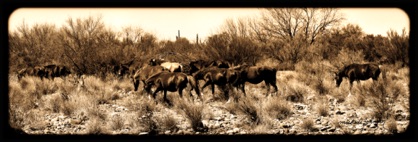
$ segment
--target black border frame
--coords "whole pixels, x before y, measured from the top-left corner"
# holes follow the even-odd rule
[[[24,140],[37,141],[57,141],[61,140],[80,141],[93,141],[97,140],[102,141],[141,141],[145,140],[160,141],[175,141],[179,140],[194,141],[214,141],[218,140],[231,141],[239,141],[243,140],[256,141],[278,141],[282,140],[289,141],[301,141],[305,140],[310,141],[351,141],[355,140],[376,141],[413,141],[417,139],[416,132],[417,127],[416,122],[417,119],[415,110],[416,98],[414,95],[416,91],[413,86],[416,86],[416,58],[414,55],[417,42],[416,37],[417,33],[416,28],[416,22],[418,5],[416,1],[406,0],[381,1],[369,0],[353,0],[341,1],[319,0],[291,0],[274,1],[268,0],[259,1],[241,0],[202,0],[198,1],[178,0],[144,0],[140,1],[126,0],[109,0],[105,1],[93,0],[63,0],[59,1],[53,0],[4,0],[0,2],[1,20],[2,22],[0,30],[1,44],[0,63],[1,67],[0,74],[0,89],[2,92],[2,97],[0,100],[1,123],[0,124],[1,128],[0,133],[1,141],[20,141]],[[47,8],[78,8],[101,7],[110,8],[114,7],[121,8],[127,8],[156,7],[161,8],[180,7],[201,8],[212,7],[210,8],[225,7],[235,8],[242,7],[323,7],[354,8],[378,8],[395,7],[400,8],[408,14],[410,21],[410,48],[409,52],[410,62],[410,112],[411,114],[409,127],[405,133],[390,135],[377,136],[373,135],[323,135],[319,136],[279,135],[260,135],[238,136],[202,136],[196,135],[174,136],[155,136],[107,135],[26,135],[11,129],[8,123],[8,95],[4,94],[8,92],[8,55],[8,20],[13,11],[22,7],[38,8],[42,7]]]

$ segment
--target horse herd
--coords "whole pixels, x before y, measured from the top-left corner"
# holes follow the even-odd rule
[[[232,88],[239,89],[246,97],[245,88],[245,83],[257,84],[264,81],[267,87],[267,96],[270,92],[270,86],[272,86],[277,94],[278,89],[276,83],[276,76],[277,68],[264,65],[259,65],[251,66],[245,63],[240,65],[234,66],[225,61],[217,60],[208,61],[206,60],[198,60],[192,61],[187,64],[182,64],[175,62],[166,61],[163,59],[150,59],[148,63],[139,68],[122,65],[117,65],[115,73],[119,76],[123,76],[127,74],[134,86],[134,91],[138,91],[139,86],[142,81],[144,91],[155,99],[158,92],[163,91],[164,97],[164,101],[168,101],[166,97],[168,92],[178,92],[181,98],[183,95],[183,91],[187,86],[191,86],[190,93],[191,97],[193,89],[200,99],[202,95],[201,91],[210,85],[212,93],[213,95],[215,92],[215,85],[222,90],[226,98],[229,98],[229,92]],[[350,83],[350,90],[354,81],[367,80],[371,78],[377,80],[381,72],[380,65],[371,63],[367,64],[351,64],[346,66],[335,73],[336,86],[339,87],[343,79],[344,78],[348,78]],[[55,77],[67,76],[72,72],[68,67],[60,65],[47,65],[45,66],[41,66],[19,70],[17,73],[19,79],[26,75],[37,76],[42,79],[45,78],[52,79]],[[187,65],[190,69],[186,72],[184,69],[183,65]],[[201,79],[204,83],[202,87],[200,87],[199,83]],[[153,87],[155,91],[151,91]]]

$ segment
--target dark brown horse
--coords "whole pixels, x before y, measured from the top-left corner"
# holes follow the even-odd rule
[[[122,65],[122,63],[115,65],[113,67],[112,66],[113,72],[117,77],[121,79],[121,78],[133,75],[135,72],[135,68],[138,66],[133,65],[134,61],[135,60],[131,60],[131,61],[127,63],[123,63]]]
[[[272,67],[266,66],[253,66],[243,65],[235,68],[239,73],[237,81],[233,84],[236,87],[240,88],[241,90],[244,94],[244,96],[246,96],[245,89],[245,83],[248,82],[252,84],[256,84],[260,83],[264,81],[267,87],[267,92],[266,97],[270,92],[270,85],[274,87],[276,94],[278,90],[276,83],[276,77],[277,69]]]
[[[65,66],[61,65],[50,64],[50,65],[43,66],[43,69],[45,73],[45,77],[49,79],[54,79],[56,77],[65,77],[72,73],[71,72],[69,68]]]
[[[212,95],[214,95],[215,89],[215,85],[222,90],[225,97],[226,98],[228,98],[228,102],[230,101],[230,97],[229,92],[232,87],[231,85],[236,84],[237,81],[239,77],[238,76],[238,71],[228,68],[220,68],[213,66],[214,67],[204,68],[194,73],[193,72],[193,76],[197,81],[200,80],[204,80],[205,82],[201,89],[202,90],[209,85],[211,85]]]
[[[377,81],[378,78],[381,72],[380,67],[380,65],[374,64],[352,64],[345,66],[345,67],[338,71],[338,73],[335,73],[335,78],[337,87],[339,87],[343,79],[344,78],[348,78],[350,83],[350,91],[351,89],[354,81],[357,81],[359,85],[361,79],[362,80],[367,80],[371,78],[376,81]]]
[[[18,80],[19,80],[23,77],[26,76],[36,76],[41,78],[42,80],[44,76],[45,78],[45,72],[43,68],[44,67],[38,66],[34,67],[30,67],[19,70],[17,73]]]
[[[213,67],[224,68],[228,68],[230,67],[229,63],[224,61],[218,60],[209,61],[201,60],[195,60],[197,61],[192,61],[189,63],[190,69],[190,74],[192,74],[197,71],[204,68]]]
[[[168,101],[166,97],[167,93],[167,91],[173,92],[178,91],[178,92],[181,98],[183,96],[182,92],[184,88],[186,88],[189,83],[191,85],[190,96],[192,96],[191,90],[195,90],[195,92],[199,97],[200,99],[200,91],[198,87],[198,84],[195,79],[191,76],[186,75],[185,73],[177,72],[170,72],[164,71],[153,75],[146,80],[145,83],[145,89],[150,95],[151,93],[151,89],[153,86],[157,89],[152,93],[152,95],[155,100],[156,96],[156,95],[159,91],[163,91],[164,93],[164,101]]]
[[[144,85],[144,89],[145,87],[145,83],[146,79],[147,79],[151,76],[158,73],[163,71],[165,70],[164,68],[160,66],[156,66],[144,65],[144,66],[136,71],[134,75],[131,76],[131,79],[134,85],[134,91],[137,91],[140,83],[140,81],[142,81]]]

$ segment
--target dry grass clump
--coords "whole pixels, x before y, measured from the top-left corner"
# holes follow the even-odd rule
[[[238,112],[247,116],[252,123],[259,124],[260,120],[260,118],[258,110],[256,106],[257,106],[258,102],[251,99],[249,98],[251,97],[242,97],[239,102],[235,103],[236,105],[235,104],[234,108],[228,107],[227,110],[231,111],[231,110],[235,111],[232,109],[237,109],[237,113]]]
[[[8,121],[11,127],[15,129],[22,129],[24,126],[25,114],[21,111],[14,108],[11,108],[10,106],[8,113],[9,111],[9,121]]]
[[[394,134],[398,132],[396,121],[394,118],[395,117],[390,117],[390,118],[386,120],[385,124],[385,128],[391,133]]]
[[[107,131],[104,126],[104,121],[100,118],[96,117],[92,117],[91,119],[90,117],[90,123],[88,123],[87,128],[87,133],[89,134],[96,135],[101,134],[105,134]]]
[[[283,120],[287,118],[292,114],[291,105],[285,101],[280,99],[279,97],[271,97],[264,106],[262,110],[266,112],[268,115],[274,119]]]
[[[95,117],[99,120],[103,121],[107,121],[107,114],[103,112],[99,109],[97,105],[92,105],[94,106],[90,106],[87,110],[87,113],[89,117]]]
[[[307,92],[305,88],[301,86],[297,85],[291,85],[286,87],[288,91],[287,92],[286,96],[286,100],[292,102],[297,102],[302,103],[306,100],[305,99],[304,95],[308,93]]]
[[[20,109],[24,112],[26,112],[32,109],[38,108],[40,102],[40,98],[37,96],[28,91],[28,89],[29,87],[26,89],[22,89],[17,82],[10,82],[9,85],[9,102],[10,108],[17,109],[19,108]],[[28,84],[27,86],[33,86],[32,84]]]
[[[110,124],[110,128],[114,131],[118,131],[123,129],[124,123],[124,119],[119,115],[114,115],[111,119]]]
[[[100,92],[102,90],[106,90],[102,87],[106,85],[105,84],[102,80],[99,80],[101,79],[94,76],[88,75],[84,77],[83,82],[84,80],[84,85],[88,92]]]
[[[63,97],[63,95],[61,94],[54,94],[50,100],[49,101],[49,107],[52,112],[56,113],[60,113],[60,112],[64,113],[64,114],[69,116],[74,112],[76,111],[77,107],[77,105],[75,101],[71,101],[67,98]]]
[[[381,120],[387,119],[391,116],[393,115],[391,110],[394,105],[394,104],[398,97],[405,94],[405,93],[400,85],[388,78],[384,79],[380,79],[376,82],[374,82],[369,86],[364,87],[360,89],[362,93],[363,92],[370,92],[368,96],[371,96],[367,99],[372,101],[369,104],[375,108],[373,114],[373,115],[376,119]]]
[[[160,125],[161,130],[165,131],[169,130],[167,131],[171,131],[173,132],[178,130],[179,129],[177,125],[177,122],[173,116],[168,116],[166,115],[161,118],[157,120],[159,125]]]
[[[306,118],[308,119],[303,119],[302,123],[301,124],[301,128],[305,130],[310,131],[314,130],[314,122],[312,118]]]
[[[322,98],[324,99],[319,99],[321,100],[317,103],[316,108],[317,112],[320,116],[324,116],[324,117],[329,115],[329,102],[327,102],[326,98]]]
[[[336,127],[334,128],[342,128],[342,126],[340,122],[339,118],[335,118],[332,120],[332,124]]]
[[[176,101],[176,105],[179,110],[182,110],[185,116],[189,121],[190,125],[191,125],[193,130],[197,132],[204,132],[208,130],[208,128],[204,126],[202,122],[203,118],[203,110],[204,106],[201,104],[196,104],[190,103],[186,101],[183,101],[179,100],[181,101]]]
[[[139,123],[139,125],[142,129],[142,131],[147,132],[149,133],[147,134],[153,135],[157,134],[160,130],[158,126],[156,121],[153,118],[153,112],[151,110],[147,109],[146,111],[147,111],[145,115],[142,116],[138,123]]]
[[[36,86],[36,93],[38,93],[40,95],[46,95],[55,93],[59,88],[58,87],[54,81],[49,79],[46,79],[42,80],[35,80]]]

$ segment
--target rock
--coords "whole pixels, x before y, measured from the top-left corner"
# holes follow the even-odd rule
[[[296,110],[302,110],[307,106],[299,104],[295,104],[294,107]]]
[[[148,132],[140,132],[139,135],[148,135],[150,133]]]
[[[283,124],[282,127],[285,128],[291,128],[293,126],[290,124]]]
[[[330,126],[326,126],[324,127],[323,127],[319,130],[321,131],[325,131],[331,128]]]
[[[377,128],[378,124],[376,123],[372,123],[368,126],[371,128]]]
[[[225,120],[221,117],[215,117],[214,120],[221,121]]]
[[[230,119],[236,119],[237,117],[237,116],[232,114],[230,117]]]
[[[213,125],[213,129],[220,128],[221,126],[221,124],[219,123],[217,123]]]
[[[337,129],[333,127],[327,130],[330,132],[335,132],[336,130]]]
[[[233,131],[234,133],[238,133],[240,130],[239,128],[234,128]]]
[[[209,123],[208,120],[204,120],[200,121],[202,122],[204,126],[208,126]]]
[[[230,135],[231,135],[235,132],[232,130],[228,130],[226,133]]]
[[[361,134],[371,134],[369,131],[365,130],[364,132],[363,130]]]
[[[73,125],[77,125],[81,123],[82,121],[79,119],[71,119],[70,123]]]
[[[363,126],[362,124],[358,124],[354,127],[358,130],[360,130],[364,127]]]
[[[361,130],[357,130],[352,134],[357,135],[361,134]]]
[[[163,133],[167,135],[171,133],[171,131],[169,130],[168,130]]]
[[[340,115],[345,114],[345,112],[338,110],[337,112],[336,110],[336,115]]]

